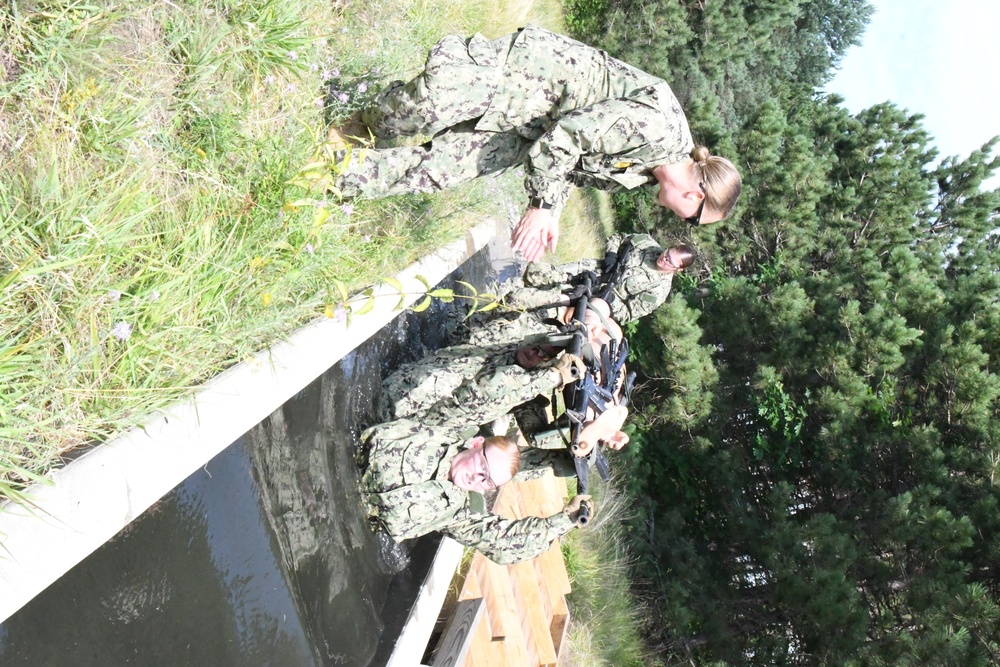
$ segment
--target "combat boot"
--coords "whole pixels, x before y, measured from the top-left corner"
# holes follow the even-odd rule
[[[331,147],[338,150],[353,146],[361,146],[370,145],[374,139],[370,130],[362,120],[360,111],[355,111],[340,126],[332,125],[328,131],[327,140]]]

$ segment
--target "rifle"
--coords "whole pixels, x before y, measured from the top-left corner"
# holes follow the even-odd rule
[[[570,423],[570,437],[567,443],[569,453],[573,458],[578,481],[578,494],[587,494],[589,487],[589,471],[592,463],[603,480],[607,481],[610,477],[609,463],[600,444],[592,448],[586,457],[578,456],[579,438],[589,407],[600,415],[614,399],[615,390],[621,379],[628,353],[627,341],[613,341],[608,345],[602,346],[598,360],[584,353],[585,333],[581,331],[589,301],[591,282],[590,277],[583,277],[583,289],[574,308],[573,320],[578,326],[566,351],[583,359],[589,357],[587,372],[564,390],[567,417]],[[580,526],[589,523],[589,514],[584,506],[578,520]],[[636,374],[632,373],[624,379],[627,394],[630,390]],[[598,367],[601,374],[599,383],[596,378]]]

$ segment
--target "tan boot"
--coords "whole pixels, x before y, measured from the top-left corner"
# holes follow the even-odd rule
[[[359,146],[370,145],[373,141],[373,136],[369,129],[360,118],[360,112],[356,111],[346,121],[339,126],[331,126],[328,132],[328,143],[335,149],[340,149],[352,146]]]

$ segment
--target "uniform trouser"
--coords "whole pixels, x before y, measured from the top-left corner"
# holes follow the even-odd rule
[[[437,192],[485,175],[499,173],[513,166],[522,164],[531,142],[513,132],[483,132],[475,130],[476,121],[484,114],[501,85],[502,66],[513,37],[509,35],[491,42],[477,35],[471,38],[447,36],[431,48],[423,72],[408,83],[395,82],[379,95],[374,104],[363,112],[361,118],[377,138],[402,136],[434,135],[429,143],[413,147],[352,150],[346,166],[342,165],[334,182],[342,196],[371,198],[419,192]],[[349,153],[343,152],[339,156],[342,161]]]
[[[420,192],[438,192],[485,175],[499,173],[513,166],[521,165],[532,142],[512,132],[476,132],[473,119],[447,129],[425,144],[412,147],[373,149],[360,148],[342,152],[337,156],[341,166],[333,182],[342,196],[372,198]]]
[[[407,83],[397,81],[390,84],[362,114],[361,118],[377,138],[404,136],[431,135],[484,115],[501,84],[502,68],[512,35],[490,42],[478,35],[471,38],[447,36],[433,46],[429,52],[423,72]]]

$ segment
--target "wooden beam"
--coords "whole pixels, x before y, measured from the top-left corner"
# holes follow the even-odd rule
[[[556,664],[557,657],[551,635],[550,620],[545,615],[538,582],[535,576],[534,564],[530,561],[509,565],[508,567],[515,590],[515,597],[518,601],[518,608],[522,615],[522,625],[528,640],[529,649],[533,644],[539,664]]]
[[[459,601],[445,627],[434,659],[431,667],[452,667],[463,663],[475,630],[485,609],[482,598]]]

